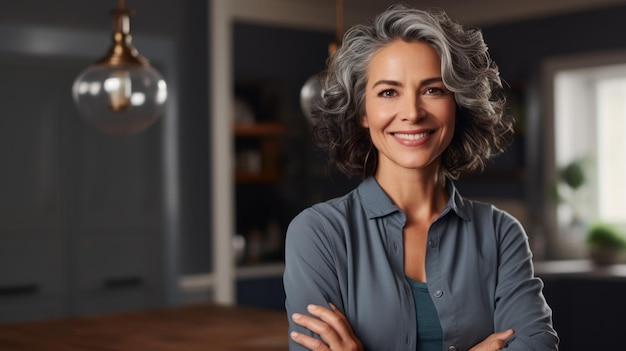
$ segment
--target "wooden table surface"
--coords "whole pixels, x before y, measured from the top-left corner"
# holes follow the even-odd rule
[[[219,351],[288,350],[287,321],[285,312],[239,307],[231,307],[211,305],[194,305],[145,311],[141,311],[14,324],[0,325],[0,351],[83,351],[87,350],[100,351],[177,351],[214,350]]]

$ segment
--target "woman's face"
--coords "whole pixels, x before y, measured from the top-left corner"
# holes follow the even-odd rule
[[[440,156],[453,139],[455,121],[455,102],[453,94],[443,85],[441,74],[441,64],[438,55],[428,44],[421,42],[408,42],[396,40],[379,49],[372,57],[367,70],[367,82],[365,94],[365,112],[362,118],[362,125],[368,129],[372,140],[379,153],[378,171],[399,171],[403,169],[427,170],[438,171]]]

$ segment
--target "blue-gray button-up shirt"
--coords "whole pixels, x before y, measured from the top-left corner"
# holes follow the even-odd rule
[[[286,265],[284,276],[289,329],[312,335],[309,331],[293,323],[290,315],[295,312],[306,314],[307,304],[326,305],[331,302],[346,315],[355,333],[367,350],[416,350],[416,318],[411,288],[405,277],[403,265],[403,229],[406,217],[380,187],[374,178],[370,177],[345,196],[314,205],[294,218],[288,229],[286,243]],[[535,277],[527,237],[519,222],[505,212],[494,207],[462,198],[449,179],[446,186],[450,196],[447,206],[429,228],[425,265],[428,288],[437,310],[443,331],[444,350],[467,350],[494,332],[514,328],[515,334],[506,345],[505,350],[557,350],[558,338],[552,326],[551,312],[542,294],[543,282]],[[302,350],[301,346],[290,340],[290,350]]]

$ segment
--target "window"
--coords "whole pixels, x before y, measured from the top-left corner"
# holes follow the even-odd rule
[[[561,64],[553,64],[546,78],[550,80],[548,86],[552,88],[547,95],[552,98],[548,103],[548,120],[552,117],[552,127],[548,128],[546,151],[553,155],[546,155],[547,181],[552,181],[553,197],[552,244],[562,246],[556,250],[558,258],[576,258],[584,253],[585,225],[597,219],[618,223],[626,223],[626,117],[626,58],[622,57],[621,63],[609,63],[593,64],[592,60],[561,61]],[[566,169],[575,177],[577,168],[583,171],[585,180],[581,187],[571,187],[564,181]]]

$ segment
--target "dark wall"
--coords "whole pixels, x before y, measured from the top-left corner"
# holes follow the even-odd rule
[[[78,29],[99,31],[111,28],[112,20],[110,11],[118,6],[118,0],[94,1],[68,0],[61,1],[29,0],[14,1],[10,0],[0,0],[0,23],[17,23]],[[145,34],[164,36],[174,36],[178,34],[185,23],[181,17],[186,8],[190,6],[207,6],[201,1],[184,0],[180,1],[150,0],[129,0],[124,2],[126,8],[135,10],[136,14],[131,21],[131,32],[136,34],[138,38]]]
[[[626,15],[626,6],[620,6],[553,17],[548,17],[515,23],[484,27],[483,32],[485,40],[489,47],[492,57],[500,67],[503,77],[509,81],[524,81],[538,74],[542,61],[548,57],[620,49],[626,48],[626,36],[624,36],[624,19]]]
[[[176,4],[183,4],[178,42],[179,48],[178,62],[179,68],[179,113],[181,200],[181,211],[180,264],[181,274],[205,273],[212,269],[212,245],[210,211],[210,184],[211,180],[209,146],[209,95],[209,47],[207,13],[208,1],[186,0]]]

